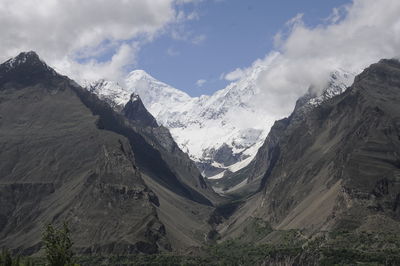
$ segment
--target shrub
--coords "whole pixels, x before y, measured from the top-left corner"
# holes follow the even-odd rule
[[[54,228],[51,224],[47,225],[46,229],[43,235],[43,241],[45,245],[46,256],[48,263],[52,266],[68,266],[73,265],[72,260],[73,259],[72,244],[73,244],[70,238],[70,232],[68,227],[65,222],[62,227],[58,229]]]

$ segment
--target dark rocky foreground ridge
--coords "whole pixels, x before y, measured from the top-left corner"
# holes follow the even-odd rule
[[[217,265],[263,265],[270,264],[283,265],[342,264],[360,262],[395,265],[400,262],[400,145],[400,63],[395,60],[383,60],[366,69],[346,92],[326,101],[317,107],[305,110],[300,99],[291,116],[276,122],[253,162],[240,173],[248,178],[253,194],[230,201],[222,200],[213,191],[186,154],[179,149],[166,128],[159,126],[143,105],[139,97],[133,95],[130,102],[118,112],[68,78],[60,75],[43,63],[34,52],[20,54],[15,58],[0,65],[0,246],[25,254],[40,253],[42,230],[47,223],[69,222],[77,254],[103,255],[167,253],[168,260],[157,260],[157,263]],[[139,265],[153,262],[151,256],[133,258]],[[191,260],[177,256],[183,249]]]
[[[28,254],[37,252],[40,248],[40,242],[43,226],[48,223],[60,223],[65,220],[70,224],[76,249],[81,253],[150,253],[182,247],[200,245],[210,229],[207,220],[217,197],[185,154],[179,150],[167,131],[151,121],[145,125],[142,120],[133,120],[116,113],[107,105],[66,77],[60,75],[50,68],[33,52],[21,54],[0,66],[0,245]],[[131,101],[124,112],[129,114],[134,105]]]

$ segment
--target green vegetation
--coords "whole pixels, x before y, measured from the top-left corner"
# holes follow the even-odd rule
[[[257,233],[264,236],[270,232],[273,240],[270,244],[257,244],[253,241],[244,241],[240,238],[219,243],[192,250],[190,254],[163,253],[150,255],[139,254],[124,256],[103,256],[99,255],[89,256],[78,256],[74,258],[75,265],[92,265],[96,266],[103,265],[206,265],[214,266],[231,265],[364,265],[400,265],[400,235],[393,233],[380,233],[347,231],[321,232],[318,237],[309,240],[298,230],[272,230],[269,224],[254,218],[249,224],[249,234]],[[0,256],[0,265],[14,266],[23,266],[38,265],[42,266],[51,265],[57,266],[72,265],[73,261],[71,249],[72,243],[69,237],[69,231],[66,225],[58,230],[49,224],[43,236],[46,250],[46,258],[22,258],[13,256],[5,249]]]
[[[262,239],[271,233],[273,230],[270,224],[262,219],[254,217],[248,217],[246,220],[246,225],[243,231],[243,234],[237,239],[243,242],[251,242],[258,241]]]
[[[79,263],[83,265],[158,265],[214,265],[260,265],[265,262],[269,262],[291,261],[295,261],[297,254],[301,253],[301,248],[291,248],[279,247],[268,245],[260,245],[244,244],[234,240],[224,242],[220,244],[205,247],[199,250],[198,254],[192,255],[178,255],[169,253],[165,253],[152,255],[142,255],[99,257],[83,257],[77,258]]]
[[[32,266],[34,265],[32,259],[28,258],[22,258],[19,256],[13,256],[8,249],[3,249],[0,255],[0,266]]]
[[[50,223],[46,228],[42,239],[45,246],[46,258],[45,260],[39,257],[37,258],[32,258],[26,257],[22,258],[18,255],[12,255],[7,249],[3,249],[0,255],[0,266],[26,266],[39,265],[43,266],[47,265],[52,266],[71,266],[75,265],[73,262],[72,244],[73,244],[70,238],[70,232],[68,227],[65,222],[62,227],[57,229],[53,227]]]
[[[335,231],[327,233],[308,242],[306,248],[311,252],[318,254],[320,264],[325,265],[400,265],[400,235],[395,233],[359,232],[343,230],[341,231]]]
[[[386,250],[400,250],[400,235],[396,232],[385,232],[375,233],[363,231],[359,232],[347,231],[335,231],[329,233],[329,241],[327,241],[326,246],[331,248],[334,247],[339,247],[349,249],[354,249],[372,252]]]
[[[249,243],[241,243],[235,240],[230,240],[220,244],[212,246],[206,248],[206,253],[210,261],[211,265],[260,265],[266,262],[270,263],[285,260],[295,260],[295,258],[301,251],[301,247],[291,247],[277,246],[264,244],[256,245]]]
[[[325,265],[388,265],[400,265],[400,255],[399,250],[389,250],[377,252],[366,252],[358,250],[346,249],[321,249],[321,255],[320,264]]]
[[[54,228],[51,224],[47,225],[46,229],[43,235],[43,241],[45,245],[46,257],[49,265],[54,266],[66,266],[73,265],[72,260],[73,256],[72,249],[72,242],[70,238],[70,234],[69,229],[65,222],[62,227],[58,229]]]

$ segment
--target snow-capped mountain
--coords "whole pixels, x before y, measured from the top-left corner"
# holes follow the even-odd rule
[[[133,91],[140,95],[145,105],[161,124],[169,128],[173,136],[182,149],[187,152],[198,165],[205,176],[213,176],[228,168],[232,171],[239,169],[249,162],[266,136],[266,130],[265,126],[268,122],[263,112],[251,104],[253,98],[258,92],[254,77],[249,77],[237,83],[233,83],[225,89],[221,90],[210,96],[191,97],[185,93],[158,81],[143,71],[134,71],[128,75],[126,82],[128,90]]]
[[[113,108],[118,110],[122,110],[126,103],[130,100],[132,92],[126,89],[121,86],[116,82],[104,80],[97,81],[86,81],[81,85],[90,91],[96,94],[100,99],[105,101],[109,103]]]
[[[325,101],[343,93],[353,82],[356,75],[355,73],[350,72],[340,69],[332,72],[330,76],[327,84],[325,88],[320,92],[316,92],[311,86],[308,91],[308,92],[297,101],[296,108],[295,106],[296,111],[294,115],[299,116],[305,116],[308,111],[313,108],[319,105]]]
[[[157,80],[142,70],[137,70],[130,72],[125,81],[126,86],[122,87],[117,83],[103,80],[98,82],[86,84],[86,87],[110,103],[114,108],[119,109],[128,102],[132,93],[139,94],[145,106],[161,125],[167,127],[182,150],[188,153],[197,164],[203,175],[209,178],[218,178],[223,176],[225,171],[235,172],[244,167],[253,159],[258,149],[263,143],[270,129],[276,118],[267,114],[258,98],[262,92],[257,82],[259,75],[266,67],[261,64],[255,66],[246,76],[209,96],[192,97],[183,92]],[[311,108],[325,100],[344,91],[354,79],[354,75],[342,70],[336,70],[330,77],[329,84],[322,94],[310,91],[304,98],[306,108]]]

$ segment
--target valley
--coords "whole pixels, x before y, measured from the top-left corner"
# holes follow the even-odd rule
[[[399,262],[400,202],[399,158],[400,140],[400,62],[394,59],[384,59],[372,65],[356,76],[352,85],[347,88],[337,74],[331,75],[330,84],[319,96],[310,92],[298,100],[291,115],[275,122],[251,161],[240,169],[226,174],[220,179],[206,179],[200,171],[198,163],[177,144],[169,128],[146,108],[146,96],[122,89],[105,89],[107,82],[83,88],[74,81],[57,73],[33,52],[24,52],[0,65],[0,227],[0,245],[24,256],[32,256],[39,266],[43,252],[42,229],[49,223],[58,225],[68,221],[76,259],[85,265],[126,263],[136,265],[156,263],[167,264],[199,264],[206,265],[262,263],[297,265],[350,262],[395,264]],[[219,188],[230,193],[217,193]],[[388,256],[385,263],[381,256]]]

